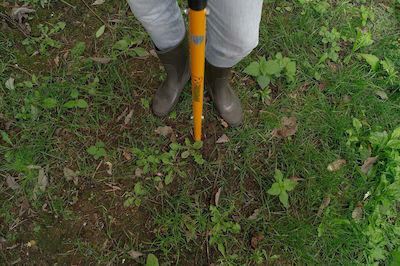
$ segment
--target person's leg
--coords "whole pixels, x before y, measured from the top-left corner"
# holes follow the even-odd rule
[[[233,126],[237,126],[242,122],[243,116],[243,111],[239,99],[233,90],[229,83],[231,75],[230,68],[236,64],[243,58],[249,54],[258,44],[259,26],[261,18],[262,6],[263,0],[209,0],[207,7],[210,11],[207,21],[206,65],[205,79],[207,88],[210,92],[216,108],[224,120],[229,124]]]
[[[178,6],[176,0],[127,0],[130,7],[135,16],[142,24],[151,37],[154,44],[160,50],[164,50],[176,46],[183,38],[185,34],[185,24]]]
[[[159,58],[164,67],[167,74],[167,78],[158,89],[153,98],[152,103],[152,109],[155,115],[162,117],[166,116],[172,111],[179,99],[180,94],[190,77],[190,64],[188,47],[188,43],[184,21],[178,6],[176,0],[127,0],[135,16],[143,25],[151,37],[157,52]]]
[[[207,33],[206,56],[208,62],[215,66],[227,68],[233,66],[246,56],[257,46],[259,37],[259,26],[261,18],[262,6],[263,0],[209,0],[207,8],[211,11],[207,19]]]

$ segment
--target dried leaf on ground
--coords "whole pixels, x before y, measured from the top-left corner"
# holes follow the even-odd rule
[[[369,157],[365,160],[363,165],[360,167],[362,168],[360,168],[363,173],[366,174],[370,171],[376,162],[377,162],[378,156],[374,156],[376,157]]]
[[[75,185],[78,185],[78,178],[77,173],[73,170],[66,167],[64,167],[63,171],[65,179],[68,181],[73,181]]]
[[[261,242],[263,239],[264,237],[265,236],[260,233],[258,233],[258,234],[252,237],[251,241],[251,245],[255,250],[258,246],[259,242]]]
[[[42,168],[40,169],[39,170],[38,181],[38,185],[40,190],[45,191],[48,184],[48,176],[46,174],[44,169]]]
[[[22,19],[28,19],[28,14],[36,12],[36,10],[35,9],[27,8],[26,6],[22,6],[20,7],[16,7],[12,8],[10,16],[16,21],[18,21],[19,24],[22,24]]]
[[[253,214],[248,217],[248,220],[254,220],[259,216],[257,215],[261,212],[260,211],[259,209],[255,209],[253,213]]]
[[[135,176],[138,177],[142,177],[143,171],[141,168],[136,168],[135,171]]]
[[[342,100],[344,103],[348,103],[351,102],[351,98],[352,100],[351,96],[345,94],[345,95],[342,96]]]
[[[220,117],[218,115],[217,118],[223,127],[226,128],[228,127],[228,123]]]
[[[319,90],[321,91],[325,90],[326,86],[326,83],[320,83],[318,87]]]
[[[336,73],[337,71],[338,73],[338,65],[333,62],[329,60],[327,60],[328,67],[329,66],[332,70],[332,71]]]
[[[357,222],[361,221],[362,217],[362,208],[363,207],[359,206],[355,208],[352,213],[352,218]]]
[[[138,251],[132,250],[127,253],[134,259],[138,258],[139,257],[144,255],[144,254]]]
[[[54,62],[57,67],[59,66],[59,61],[60,59],[58,55],[54,58]]]
[[[124,158],[129,161],[130,159],[131,161],[132,156],[130,152],[128,151],[124,151],[123,154]]]
[[[309,87],[310,82],[309,84],[309,82],[305,82],[304,84],[299,87],[299,92],[302,93],[306,91]]]
[[[376,95],[377,95],[383,100],[387,100],[388,98],[387,94],[383,91],[381,90],[377,90],[375,91]]]
[[[20,186],[15,180],[15,178],[9,175],[6,178],[6,182],[9,188],[13,189],[11,190],[16,190],[20,188]]]
[[[103,64],[107,64],[113,60],[113,58],[107,58],[93,57],[89,57],[90,60]]]
[[[222,191],[222,187],[220,187],[216,193],[215,196],[215,200],[214,202],[216,207],[218,208],[219,204],[220,195]]]
[[[305,179],[300,177],[292,176],[288,178],[290,179],[290,180],[294,182],[304,181]]]
[[[94,5],[100,5],[104,3],[106,1],[104,0],[96,0],[96,1],[91,4]]]
[[[226,134],[223,134],[221,137],[220,136],[216,142],[218,144],[226,143],[229,142],[229,139]]]
[[[276,127],[273,129],[271,134],[275,137],[282,139],[293,135],[297,132],[298,128],[298,124],[297,121],[295,117],[288,117],[290,118],[284,117],[281,122],[281,126],[280,127]]]
[[[133,109],[132,109],[125,118],[124,120],[124,124],[127,125],[130,121],[132,118],[134,111]]]
[[[327,170],[331,171],[335,171],[339,170],[342,166],[346,164],[346,160],[343,159],[339,159],[335,161],[328,165]]]
[[[111,162],[108,161],[104,163],[108,166],[107,172],[111,177],[112,173],[112,168],[113,164]]]
[[[319,208],[317,215],[320,216],[322,215],[324,209],[329,205],[331,200],[330,196],[326,196],[323,200]]]
[[[168,136],[169,134],[173,134],[173,129],[169,126],[165,126],[163,127],[159,126],[155,131],[155,133],[162,135],[164,137]]]

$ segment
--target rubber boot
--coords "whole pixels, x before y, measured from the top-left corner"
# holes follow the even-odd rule
[[[243,110],[240,101],[238,97],[235,93],[230,85],[231,73],[231,68],[224,68],[216,67],[212,65],[206,61],[205,74],[205,78],[206,86],[210,93],[215,106],[217,110],[221,116],[228,124],[232,126],[236,126],[240,125],[243,119]]]
[[[163,51],[156,51],[159,58],[164,67],[167,74],[167,78],[158,89],[155,94],[152,101],[152,107],[154,114],[160,117],[165,117],[173,110],[179,99],[180,94],[190,77],[190,65],[187,33],[182,41],[174,47]]]

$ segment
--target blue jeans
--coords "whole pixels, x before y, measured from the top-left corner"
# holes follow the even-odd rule
[[[209,0],[207,8],[211,13],[207,16],[207,29],[206,58],[208,62],[217,67],[232,67],[251,52],[258,45],[259,27],[261,18],[262,6],[263,0]],[[146,29],[157,48],[161,50],[165,50],[175,46],[183,39],[186,30],[184,21],[176,0],[127,0],[133,13]]]

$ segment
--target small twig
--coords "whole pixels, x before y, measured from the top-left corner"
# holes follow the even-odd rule
[[[109,29],[111,33],[113,38],[114,38],[114,35],[112,27],[101,18],[98,14],[94,12],[92,8],[84,1],[86,0],[81,0],[90,11],[108,28],[109,28]]]
[[[103,160],[101,160],[99,164],[97,166],[92,176],[92,180],[94,178],[98,170],[102,164],[103,162]]]
[[[21,71],[32,77],[32,74],[30,73],[26,70],[22,68],[15,64],[16,65],[8,64],[6,65],[9,66]]]

